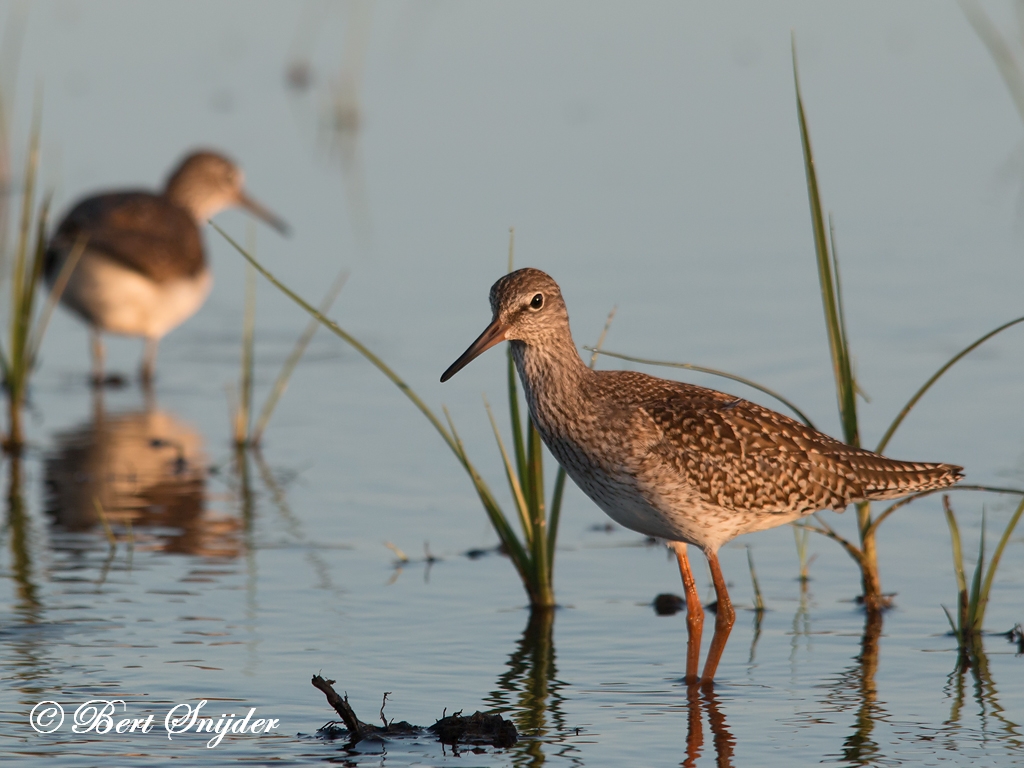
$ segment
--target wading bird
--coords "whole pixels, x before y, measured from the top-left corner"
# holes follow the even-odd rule
[[[848,445],[757,404],[710,389],[630,371],[593,371],[581,360],[571,337],[568,315],[560,290],[552,278],[537,269],[521,269],[499,279],[489,291],[493,321],[441,377],[442,383],[490,347],[508,339],[524,389],[531,417],[547,447],[573,480],[608,516],[627,528],[668,541],[677,557],[686,595],[688,637],[686,683],[711,684],[736,616],[716,554],[722,545],[738,535],[778,526],[822,509],[840,510],[857,501],[890,499],[950,485],[962,478],[960,466],[898,461]],[[697,675],[704,615],[687,556],[688,543],[701,548],[709,564],[718,602],[714,634],[701,677]]]
[[[240,205],[284,234],[288,225],[245,193],[243,172],[232,162],[216,152],[202,151],[189,154],[171,174],[162,193],[139,190],[112,191],[81,199],[66,215],[49,241],[43,275],[52,289],[68,257],[79,248],[80,256],[68,278],[59,300],[87,323],[91,333],[94,385],[104,383],[103,332],[144,337],[145,343],[140,376],[145,386],[152,381],[159,339],[199,310],[213,284],[199,228],[224,208]]]

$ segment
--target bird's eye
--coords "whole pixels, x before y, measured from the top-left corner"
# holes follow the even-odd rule
[[[530,307],[534,310],[538,310],[542,308],[544,301],[544,296],[540,293],[536,293],[533,297],[530,303]]]

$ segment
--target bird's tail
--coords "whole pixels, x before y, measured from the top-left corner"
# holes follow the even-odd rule
[[[897,498],[918,492],[941,489],[953,485],[963,478],[962,467],[948,464],[906,462],[886,459],[884,467],[872,468],[866,474],[866,481],[864,485],[865,498],[871,500],[881,500]]]

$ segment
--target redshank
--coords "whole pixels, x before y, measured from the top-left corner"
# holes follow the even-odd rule
[[[666,540],[676,554],[686,594],[688,638],[686,683],[711,684],[736,617],[716,554],[721,546],[738,535],[778,526],[822,509],[840,510],[857,501],[890,499],[950,485],[962,478],[960,466],[898,461],[848,445],[757,404],[718,391],[629,371],[593,371],[582,361],[572,340],[566,307],[556,281],[542,271],[527,268],[503,276],[489,291],[493,321],[440,378],[443,383],[485,350],[508,339],[533,421],[547,447],[582,491],[616,522],[640,533]],[[718,603],[714,633],[701,677],[697,673],[704,616],[687,556],[688,543],[701,548],[708,560]]]
[[[159,339],[198,311],[212,287],[212,277],[207,264],[200,227],[221,210],[240,205],[284,234],[288,225],[245,193],[243,172],[230,160],[216,152],[202,151],[189,154],[171,174],[162,193],[139,190],[114,191],[87,197],[76,204],[59,224],[48,246],[44,270],[51,289],[77,242],[85,247],[59,299],[87,323],[91,330],[94,384],[102,384],[104,353],[101,332],[144,337],[145,343],[141,372],[143,384],[151,383]]]

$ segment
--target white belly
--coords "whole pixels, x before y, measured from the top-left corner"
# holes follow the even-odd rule
[[[713,504],[701,498],[697,490],[683,482],[676,482],[664,477],[655,488],[640,489],[639,480],[626,474],[613,474],[564,446],[557,445],[552,451],[575,483],[610,517],[621,525],[644,535],[671,541],[682,541],[712,552],[717,551],[721,545],[739,535],[773,527],[800,518],[800,513],[732,510]]]
[[[86,250],[75,267],[60,300],[94,327],[106,332],[151,338],[160,338],[194,314],[204,302],[212,286],[212,274],[205,267],[197,276],[180,278],[164,282],[156,282],[101,255]]]

